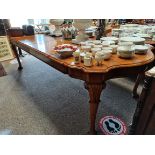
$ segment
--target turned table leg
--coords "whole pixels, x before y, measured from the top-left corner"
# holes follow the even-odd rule
[[[17,50],[15,45],[12,45],[12,48],[14,52],[17,59],[19,65],[18,70],[22,70],[23,68],[21,63],[20,60]]]
[[[87,83],[86,81],[85,86],[85,88],[88,90],[90,99],[89,104],[90,102],[90,134],[96,134],[95,125],[96,116],[98,108],[98,107],[100,100],[100,96],[102,91],[105,86],[105,84],[97,84]]]

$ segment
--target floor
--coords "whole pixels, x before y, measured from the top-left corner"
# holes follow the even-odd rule
[[[88,94],[83,85],[83,81],[71,78],[50,67],[46,64],[28,54],[22,59],[23,67],[25,68],[21,71],[17,71],[17,64],[12,64],[9,62],[2,63],[8,75],[6,76],[0,77],[0,134],[25,135],[51,135],[55,134],[72,135],[84,135],[88,133],[89,127],[89,113]],[[101,100],[97,116],[96,125],[97,130],[99,135],[101,134],[98,123],[101,118],[106,115],[112,115],[117,116],[125,121],[127,125],[130,125],[132,120],[133,114],[135,110],[136,105],[136,101],[132,98],[131,94],[134,83],[134,79],[121,78],[108,81],[106,89],[102,92],[101,96]]]

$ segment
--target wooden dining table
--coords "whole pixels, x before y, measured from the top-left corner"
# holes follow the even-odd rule
[[[126,77],[144,72],[152,67],[152,63],[154,59],[154,56],[150,49],[147,53],[148,54],[142,55],[135,54],[133,58],[129,59],[124,59],[117,56],[117,54],[112,54],[112,57],[108,60],[102,62],[104,63],[100,66],[97,66],[95,60],[93,60],[93,66],[89,67],[84,66],[84,64],[80,62],[79,64],[75,64],[72,56],[68,58],[62,59],[59,55],[54,49],[55,45],[67,44],[71,44],[71,41],[62,39],[64,38],[58,37],[54,38],[43,34],[38,34],[38,35],[18,37],[11,37],[10,40],[11,45],[14,52],[18,61],[19,65],[18,69],[24,69],[20,61],[16,47],[25,51],[54,68],[63,73],[68,75],[73,78],[83,80],[84,82],[84,86],[88,91],[89,95],[90,123],[90,134],[95,134],[96,132],[95,127],[95,123],[98,107],[100,100],[100,96],[102,91],[106,86],[106,81],[113,78]]]

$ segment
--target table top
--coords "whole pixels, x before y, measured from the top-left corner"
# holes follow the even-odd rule
[[[65,59],[61,59],[56,51],[54,51],[54,47],[57,45],[64,44],[69,44],[72,42],[68,40],[64,40],[60,37],[55,38],[45,35],[41,34],[30,36],[16,37],[12,37],[10,40],[11,42],[28,48],[28,50],[33,50],[39,54],[44,56],[50,60],[58,63],[63,65],[63,66],[71,68],[75,68],[83,71],[87,73],[105,73],[113,69],[118,68],[139,66],[147,64],[153,61],[154,60],[154,56],[152,52],[149,50],[146,55],[139,55],[135,54],[135,56],[131,59],[123,59],[118,57],[117,54],[113,54],[111,58],[109,60],[103,61],[103,65],[101,66],[96,66],[96,63],[94,59],[93,62],[93,66],[91,67],[85,67],[83,63],[75,64],[73,63],[75,58],[71,57]]]

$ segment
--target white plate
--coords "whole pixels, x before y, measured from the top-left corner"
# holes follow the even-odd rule
[[[144,45],[136,45],[134,46],[135,50],[143,51],[148,50],[148,46]]]
[[[118,38],[114,37],[103,37],[99,39],[102,41],[116,41],[114,42],[118,41]]]
[[[145,45],[135,45],[134,49],[135,47],[135,53],[140,54],[146,54],[147,50],[148,52],[149,47]]]
[[[144,34],[140,33],[138,34],[137,34],[132,35],[136,37],[147,38],[151,38],[151,36],[147,34]]]
[[[105,44],[115,45],[115,41],[111,40],[107,40],[109,41],[103,41],[102,44],[106,43]]]
[[[138,27],[140,25],[136,24],[124,24],[126,25],[121,25],[121,27]]]
[[[99,40],[94,40],[93,43],[97,45],[102,43],[101,42],[100,40]]]
[[[140,37],[121,37],[120,40],[121,41],[127,42],[140,43],[144,43],[145,39]]]
[[[133,47],[123,46],[118,46],[117,51],[122,52],[129,53],[134,52],[135,49]]]

